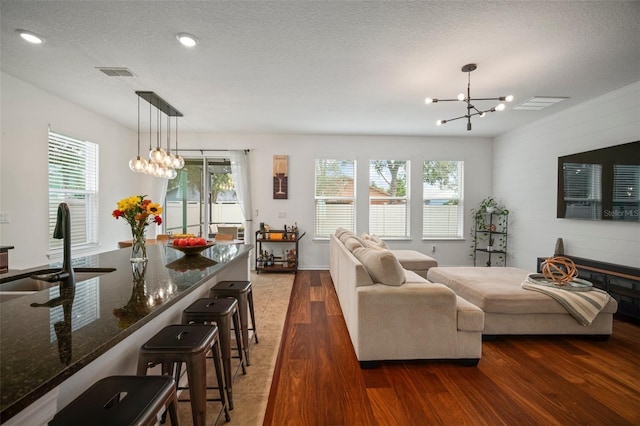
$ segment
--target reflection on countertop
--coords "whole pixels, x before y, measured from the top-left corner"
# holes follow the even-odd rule
[[[253,246],[224,244],[211,247],[197,256],[187,256],[165,245],[152,245],[147,247],[149,259],[145,265],[131,265],[129,248],[73,260],[73,267],[116,268],[113,272],[80,281],[71,289],[62,289],[58,286],[4,301],[0,305],[0,355],[1,421],[4,422],[157,316],[235,259],[247,255]],[[20,275],[27,271],[16,271],[2,276]],[[58,263],[33,269],[56,268]],[[182,265],[178,269],[170,265]]]

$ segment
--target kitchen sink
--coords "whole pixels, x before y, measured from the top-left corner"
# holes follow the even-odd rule
[[[51,282],[34,278],[37,275],[46,275],[58,272],[60,269],[43,269],[6,278],[0,278],[0,302],[35,293],[58,285],[61,281],[55,281]],[[77,283],[115,271],[115,268],[74,268],[75,281]]]

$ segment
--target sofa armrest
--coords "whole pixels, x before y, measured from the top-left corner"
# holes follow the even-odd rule
[[[356,333],[352,333],[352,339],[359,360],[384,359],[424,359],[425,347],[431,347],[431,358],[446,358],[456,353],[457,337],[457,300],[454,292],[442,284],[423,282],[425,283],[406,283],[401,286],[387,286],[380,284],[357,288],[356,304],[357,320]]]
[[[478,307],[460,296],[457,296],[457,326],[459,331],[483,331],[484,327],[484,312]]]

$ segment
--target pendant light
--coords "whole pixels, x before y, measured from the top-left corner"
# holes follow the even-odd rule
[[[136,94],[146,100],[149,104],[149,160],[140,157],[140,102],[138,98],[138,156],[133,158],[130,162],[131,169],[137,172],[141,172],[155,177],[172,179],[176,177],[177,173],[176,169],[184,167],[184,159],[177,154],[177,144],[178,138],[177,117],[183,115],[153,92],[135,91]],[[176,116],[176,145],[175,156],[171,151],[171,130],[170,117]],[[162,147],[162,112],[167,116],[167,141],[166,150]],[[156,147],[153,149],[152,140],[152,106],[156,107]]]
[[[152,147],[152,106],[150,101],[149,104],[149,149],[151,153]],[[153,160],[149,160],[144,170],[143,171],[145,174],[153,176],[154,172],[155,164]]]
[[[137,144],[137,156],[132,158],[129,162],[129,166],[132,171],[137,172],[144,172],[147,167],[147,160],[140,156],[140,98],[138,98],[138,114],[137,131],[138,135]]]
[[[184,158],[183,157],[179,155],[178,148],[178,116],[176,115],[176,129],[175,150],[175,156],[173,157],[173,161],[172,165],[173,169],[178,170],[183,168],[185,164]]]
[[[149,158],[155,163],[161,166],[164,164],[164,160],[166,156],[165,150],[161,147],[160,143],[161,119],[160,111],[156,104],[157,114],[157,118],[156,122],[157,126],[157,143],[156,148],[149,152]]]

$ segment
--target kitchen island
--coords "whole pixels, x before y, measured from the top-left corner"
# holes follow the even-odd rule
[[[82,281],[82,274],[77,274],[75,290],[63,289],[58,286],[19,297],[0,299],[0,422],[4,424],[46,424],[54,414],[102,377],[118,374],[135,374],[139,347],[167,324],[180,323],[182,310],[195,300],[208,295],[208,291],[216,282],[226,280],[249,280],[249,255],[253,246],[233,244],[217,244],[203,251],[201,255],[187,256],[165,244],[148,245],[147,250],[149,259],[145,266],[133,267],[129,260],[131,249],[123,249],[72,260],[74,268],[116,269]],[[2,280],[19,272],[2,275]],[[57,268],[58,263],[43,268]]]

